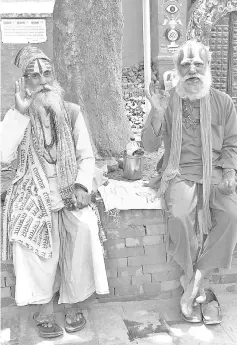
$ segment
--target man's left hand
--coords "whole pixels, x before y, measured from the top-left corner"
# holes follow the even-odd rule
[[[84,188],[78,187],[75,190],[75,195],[77,204],[76,207],[80,209],[87,207],[91,201],[91,199],[90,194],[83,189]]]
[[[222,194],[227,194],[225,195],[233,194],[235,192],[236,186],[236,181],[234,177],[230,178],[227,178],[223,179],[223,180],[219,185],[219,189]]]

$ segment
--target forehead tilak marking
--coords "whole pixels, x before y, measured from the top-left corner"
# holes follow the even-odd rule
[[[38,73],[42,74],[45,70],[51,70],[52,68],[50,62],[46,60],[42,59],[37,59],[33,61],[27,66],[26,71],[28,73]]]
[[[35,72],[35,60],[33,61],[27,66],[26,71],[27,73],[31,73]]]
[[[188,45],[184,45],[183,49],[184,55],[183,59],[192,59],[197,58],[195,59],[200,59],[200,50],[203,48],[199,46],[201,45],[195,44],[186,44]]]
[[[39,73],[42,74],[43,70],[42,71],[42,67],[39,59],[36,59],[37,64],[39,69]]]

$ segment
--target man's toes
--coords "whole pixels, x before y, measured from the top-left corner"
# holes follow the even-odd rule
[[[52,326],[52,324],[50,323],[44,322],[46,323],[42,323],[42,326],[46,328],[51,328]]]
[[[66,317],[66,321],[69,325],[70,323],[71,325],[72,321],[71,317],[66,316],[68,317]]]
[[[205,291],[204,289],[200,289],[199,291],[199,295],[196,299],[197,304],[198,303],[202,303],[206,300],[206,296]]]

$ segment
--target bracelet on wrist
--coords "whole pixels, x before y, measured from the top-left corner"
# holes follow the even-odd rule
[[[234,173],[235,175],[235,169],[229,168],[231,169],[223,169],[223,175],[225,175],[229,173]]]
[[[79,183],[75,183],[75,187],[76,189],[79,188],[83,189],[84,191],[88,193],[88,189],[83,185]]]

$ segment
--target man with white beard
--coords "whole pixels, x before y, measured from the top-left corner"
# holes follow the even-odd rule
[[[180,303],[182,317],[188,322],[204,322],[210,324],[221,322],[220,310],[217,299],[215,312],[208,311],[208,301],[215,300],[216,296],[212,290],[204,289],[203,280],[215,269],[226,269],[230,268],[237,237],[237,199],[235,178],[237,167],[237,115],[232,99],[226,94],[211,87],[211,73],[210,68],[211,56],[208,47],[191,39],[185,43],[178,51],[175,60],[175,64],[179,79],[178,84],[171,90],[169,99],[164,92],[156,92],[148,95],[152,108],[142,132],[142,140],[144,148],[150,152],[155,151],[161,146],[163,136],[165,150],[163,164],[158,176],[149,182],[149,186],[158,189],[158,195],[161,199],[166,216],[166,222],[168,238],[167,251],[180,266],[184,273],[179,280],[184,290]]]
[[[17,156],[18,164],[16,175],[6,196],[3,226],[3,258],[8,259],[13,253],[13,261],[16,278],[15,297],[17,305],[39,304],[41,309],[33,316],[39,335],[48,339],[63,335],[63,330],[55,321],[53,306],[53,295],[59,290],[59,303],[65,303],[70,307],[65,319],[65,331],[70,332],[78,331],[85,326],[86,320],[77,303],[89,298],[93,293],[104,294],[109,293],[102,248],[99,237],[96,214],[89,204],[95,162],[87,129],[78,105],[63,101],[63,91],[56,81],[51,60],[38,47],[28,46],[18,52],[15,61],[16,66],[22,69],[23,77],[16,81],[15,106],[7,112],[2,123],[2,162],[9,163]]]

